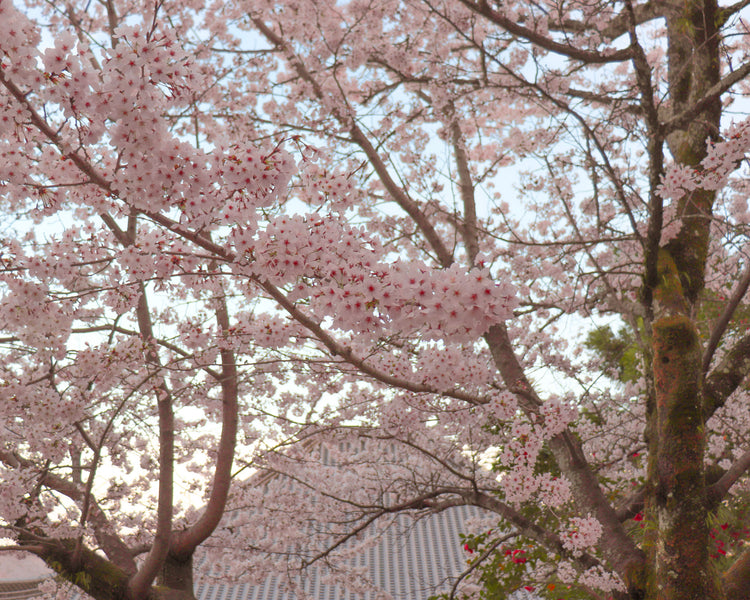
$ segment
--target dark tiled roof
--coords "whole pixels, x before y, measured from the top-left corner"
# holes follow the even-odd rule
[[[37,592],[37,587],[45,578],[39,578],[25,581],[0,581],[0,600],[25,600],[33,597]]]

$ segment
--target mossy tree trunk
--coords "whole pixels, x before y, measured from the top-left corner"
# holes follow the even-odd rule
[[[170,569],[169,580],[161,581],[147,591],[147,598],[133,598],[128,585],[132,574],[91,550],[81,546],[74,540],[52,540],[48,538],[43,544],[36,547],[34,553],[41,558],[61,577],[78,587],[96,600],[197,600],[192,590],[192,560],[179,562],[179,568]],[[175,585],[179,578],[182,582],[181,586]],[[185,577],[186,569],[191,573]]]
[[[645,258],[656,276],[646,283],[646,310],[650,324],[646,345],[652,350],[648,362],[651,378],[648,418],[649,466],[645,506],[650,529],[646,536],[649,571],[646,587],[648,600],[723,600],[725,596],[717,574],[713,572],[708,551],[709,531],[704,457],[705,451],[702,353],[695,318],[703,287],[714,193],[701,189],[685,195],[678,203],[677,210],[683,222],[678,234],[661,247],[655,238],[656,252]],[[688,0],[672,4],[666,10],[669,70],[669,117],[673,118],[693,109],[719,79],[719,40],[717,27],[718,9],[716,0]],[[721,109],[720,100],[704,103],[692,117],[666,133],[667,147],[675,162],[698,169],[706,153],[707,142],[718,137]],[[661,207],[656,215],[652,210],[651,219],[661,220]],[[660,232],[661,222],[649,231]],[[664,165],[652,165],[659,172]]]
[[[653,371],[656,410],[652,416],[652,454],[650,460],[650,496],[648,506],[649,517],[655,528],[649,549],[653,571],[649,587],[650,598],[668,600],[717,599],[722,598],[709,564],[706,490],[703,460],[705,445],[700,387],[701,357],[698,335],[694,323],[685,315],[664,316],[653,323]]]

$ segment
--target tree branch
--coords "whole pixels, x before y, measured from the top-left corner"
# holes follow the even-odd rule
[[[453,147],[458,176],[458,184],[464,210],[463,221],[461,228],[467,256],[467,264],[473,267],[479,250],[477,235],[477,219],[475,193],[469,166],[469,161],[462,137],[460,127],[455,115],[451,115],[452,122],[450,127]]]
[[[720,361],[706,378],[704,384],[705,421],[719,408],[724,405],[727,399],[750,373],[750,334],[746,334],[735,343],[724,355]]]
[[[614,51],[604,54],[575,48],[567,44],[557,42],[519,24],[491,8],[486,0],[473,1],[469,0],[458,0],[472,11],[483,16],[491,22],[501,27],[510,33],[552,52],[588,64],[600,64],[626,61],[632,57],[632,50],[628,48]]]
[[[663,223],[663,200],[657,191],[662,179],[664,158],[663,149],[664,139],[659,121],[658,111],[654,103],[654,91],[651,79],[651,69],[645,53],[637,37],[637,21],[632,3],[628,0],[626,4],[626,14],[628,18],[628,28],[630,39],[630,46],[633,51],[632,63],[641,100],[641,106],[646,122],[648,134],[647,150],[648,156],[649,204],[647,234],[644,242],[644,271],[642,291],[642,300],[647,313],[650,316],[654,290],[658,284],[657,261]]]
[[[744,8],[750,4],[750,0],[740,0],[732,5],[728,6],[724,8],[719,7],[717,18],[717,26],[722,26],[728,21],[730,17],[738,13]]]
[[[53,565],[58,574],[84,591],[90,596],[98,600],[120,600],[126,597],[129,573],[109,561],[90,549],[84,547],[77,553],[76,548],[76,542],[72,540],[44,538],[41,544],[32,533],[22,533],[19,537],[19,544],[27,551],[39,557],[49,565]],[[82,579],[81,574],[86,574]]]
[[[485,509],[500,515],[503,519],[516,528],[518,533],[536,541],[549,550],[577,563],[585,569],[599,565],[599,561],[594,557],[586,553],[575,556],[564,547],[558,536],[554,535],[539,525],[528,519],[512,508],[492,495],[474,491],[462,490],[452,492],[461,496],[465,502]]]
[[[715,323],[705,350],[703,355],[702,366],[703,373],[707,372],[711,363],[714,353],[731,319],[750,285],[750,265],[749,263],[742,278],[736,287],[730,299],[722,313]]]
[[[145,596],[163,565],[170,548],[172,529],[174,478],[174,461],[175,427],[171,392],[163,378],[155,388],[159,421],[159,471],[156,528],[153,544],[146,558],[128,585],[129,592],[135,597]],[[145,284],[140,283],[141,293],[136,311],[139,326],[146,348],[146,362],[158,371],[160,367],[160,360],[154,344],[153,329],[146,294]]]
[[[750,448],[731,465],[729,469],[713,484],[707,487],[707,502],[709,507],[716,507],[724,498],[731,488],[750,468]]]
[[[236,443],[239,416],[238,399],[238,375],[234,352],[225,347],[220,348],[221,366],[222,414],[222,426],[215,464],[210,496],[202,514],[196,523],[184,531],[176,535],[171,546],[171,552],[178,556],[191,555],[200,543],[207,539],[217,527],[224,513],[232,479],[232,467]],[[223,336],[229,336],[230,323],[226,297],[217,298],[216,318],[219,328]]]
[[[602,37],[606,39],[613,40],[627,33],[629,30],[632,19],[627,13],[622,12],[611,18],[607,24],[603,29],[599,29],[599,23],[590,25],[582,21],[564,20],[558,25],[550,22],[550,29],[555,31],[580,33],[593,30],[598,29]],[[659,3],[650,0],[633,8],[636,25],[640,25],[663,16],[657,9]]]
[[[746,547],[728,570],[721,577],[727,600],[747,600],[750,596],[750,547]]]
[[[390,375],[368,364],[365,359],[358,356],[348,347],[340,343],[310,316],[306,314],[284,295],[282,291],[266,280],[255,279],[256,283],[264,290],[299,323],[309,330],[329,351],[334,356],[339,356],[346,362],[357,368],[360,372],[387,385],[416,393],[434,394],[439,396],[450,397],[465,401],[471,404],[483,404],[488,401],[484,398],[465,393],[458,390],[442,391],[426,384],[416,383]]]
[[[385,163],[374,146],[359,126],[353,116],[343,114],[340,110],[333,108],[331,113],[341,126],[348,130],[352,141],[364,152],[383,185],[394,200],[412,219],[424,236],[436,254],[440,265],[445,268],[451,265],[454,257],[446,247],[435,228],[413,199],[408,196],[401,186],[394,181]],[[270,42],[287,53],[299,76],[311,85],[317,98],[323,100],[325,95],[320,85],[307,69],[302,61],[288,46],[285,40],[276,34],[261,19],[253,18],[253,22],[258,29],[266,38]]]
[[[136,565],[130,550],[116,534],[112,533],[113,527],[93,497],[91,498],[88,520],[94,530],[97,541],[109,559],[126,573],[131,574],[136,571]],[[80,506],[84,500],[84,492],[72,482],[59,476],[46,471],[41,480],[42,484],[70,499]],[[36,463],[0,448],[0,461],[13,468],[32,469],[36,468]]]
[[[664,134],[668,134],[676,130],[684,128],[709,107],[712,103],[716,102],[723,93],[729,90],[732,86],[750,75],[750,63],[745,63],[737,69],[731,72],[707,90],[703,96],[677,115],[673,116],[662,124],[662,130]]]
[[[558,466],[571,483],[572,492],[581,511],[590,511],[600,522],[604,531],[602,539],[601,549],[608,562],[630,586],[633,580],[638,580],[637,573],[643,570],[645,563],[645,556],[625,532],[616,513],[607,500],[596,477],[587,463],[579,441],[567,430],[548,441]],[[521,398],[521,407],[529,414],[537,413],[541,400],[531,387],[513,351],[505,325],[493,325],[485,336],[495,363],[509,389]]]

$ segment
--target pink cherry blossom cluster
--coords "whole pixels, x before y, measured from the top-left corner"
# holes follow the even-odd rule
[[[535,474],[531,467],[516,465],[512,470],[503,473],[496,478],[507,501],[515,505],[519,503],[526,502],[534,498],[538,503],[551,508],[561,507],[571,500],[571,489],[569,481],[563,476],[555,477],[547,473]]]
[[[448,335],[456,342],[473,340],[487,330],[491,324],[506,318],[517,303],[513,287],[507,283],[495,283],[486,269],[467,269],[457,263],[445,270],[434,270],[416,261],[387,263],[379,260],[383,249],[361,229],[354,228],[333,217],[325,218],[314,214],[285,216],[270,222],[253,244],[245,237],[235,237],[236,244],[252,254],[251,271],[279,286],[293,284],[291,299],[307,299],[312,313],[332,319],[334,327],[343,330],[365,331],[376,334],[388,331],[399,331],[406,335],[420,330],[425,339],[442,339]]]
[[[578,579],[580,584],[592,589],[600,590],[606,593],[617,592],[626,592],[626,587],[621,578],[615,573],[606,569],[600,565],[598,565],[588,569],[582,573]]]
[[[252,314],[239,315],[238,325],[241,329],[240,333],[247,335],[249,340],[259,346],[269,348],[279,348],[293,345],[292,337],[304,335],[297,323],[278,315],[263,313]]]
[[[542,435],[547,439],[554,437],[566,429],[566,427],[577,419],[578,415],[577,407],[553,397],[546,400],[542,405],[540,409],[541,416],[543,417],[543,431]]]
[[[304,159],[300,166],[301,199],[314,206],[325,204],[328,210],[342,212],[354,207],[359,196],[352,177],[347,174],[326,168],[317,161],[319,150],[308,148],[303,154]]]
[[[426,343],[420,350],[418,357],[411,361],[413,365],[413,373],[425,384],[439,391],[447,391],[452,389],[475,390],[480,394],[485,390],[484,386],[492,380],[493,374],[487,367],[486,361],[476,355],[474,348],[456,344],[450,344]],[[452,369],[445,369],[446,364],[452,365]]]
[[[666,199],[678,200],[691,191],[699,188],[709,190],[717,190],[725,186],[729,177],[736,169],[737,164],[745,158],[750,148],[750,120],[744,120],[730,126],[721,140],[709,143],[706,157],[700,162],[700,169],[692,169],[685,165],[673,163],[668,166],[658,189],[660,195]]]
[[[500,465],[510,469],[511,473],[504,473],[498,478],[508,499],[515,502],[527,500],[534,493],[539,492],[544,498],[543,502],[549,506],[559,506],[570,499],[570,483],[563,477],[552,477],[547,474],[535,475],[534,472],[538,456],[546,440],[561,433],[578,415],[576,408],[554,397],[549,399],[540,407],[540,420],[536,423],[516,419],[512,423],[506,439],[501,449],[497,451],[496,457]],[[490,410],[508,420],[512,418],[517,405],[514,396],[506,392],[500,392],[489,402]]]
[[[497,458],[499,463],[509,470],[500,474],[497,478],[507,501],[515,504],[529,500],[538,488],[539,482],[534,472],[536,461],[543,444],[543,440],[537,428],[530,423],[516,420],[511,425],[511,431],[506,443],[499,452]]]
[[[24,497],[27,486],[27,480],[33,477],[33,473],[29,473],[16,469],[10,469],[0,465],[0,476],[3,482],[3,492],[0,496],[0,514],[2,514],[4,520],[11,522],[22,517],[27,514],[29,507],[24,503],[18,500]]]
[[[671,163],[664,175],[659,191],[661,196],[665,199],[678,200],[687,193],[699,187],[699,182],[694,169],[678,163]]]
[[[0,303],[0,321],[7,330],[11,330],[24,342],[33,347],[37,347],[59,357],[64,353],[73,318],[70,306],[51,300],[48,296],[49,291],[48,286],[40,282],[28,281],[18,278],[5,276],[1,279],[10,293],[4,295]]]
[[[533,495],[535,490],[534,488],[535,478],[532,471],[529,469],[516,468],[499,478],[500,487],[504,495],[506,500],[514,505],[528,501]]]
[[[501,463],[505,466],[512,466],[514,463],[528,465],[533,467],[543,444],[543,440],[538,427],[526,421],[516,420],[511,423],[511,429],[508,442],[500,456]]]
[[[581,552],[594,546],[602,535],[603,529],[601,524],[595,517],[589,516],[584,518],[578,517],[572,517],[569,521],[568,528],[561,532],[561,539],[564,547],[575,555],[580,555]]]
[[[30,24],[6,2],[3,6],[1,45],[4,72],[13,77],[15,84],[33,83],[41,97],[59,110],[66,119],[55,140],[56,152],[43,145],[41,152],[49,168],[43,170],[50,177],[66,168],[70,171],[65,180],[88,181],[57,152],[68,153],[82,142],[89,144],[105,141],[119,150],[116,158],[101,146],[96,156],[97,167],[110,178],[109,189],[132,207],[153,212],[178,207],[197,229],[220,224],[248,223],[254,227],[256,207],[272,204],[284,191],[295,166],[290,154],[275,146],[261,148],[249,143],[219,141],[208,153],[183,141],[168,128],[165,112],[187,100],[181,92],[197,84],[200,70],[196,70],[190,58],[169,30],[146,35],[140,26],[122,25],[117,29],[118,43],[114,48],[94,51],[71,34],[59,35],[40,57],[43,70],[34,70],[36,47],[34,35],[24,33]],[[8,151],[1,147],[0,179],[20,185],[29,184],[21,175],[34,152],[21,153],[9,147]],[[14,105],[0,107],[0,130],[16,136],[19,123],[28,121],[29,115]],[[84,186],[72,196],[100,210],[117,208],[104,200],[101,191]],[[55,200],[57,191],[54,187],[44,192],[46,206]],[[97,77],[92,76],[91,61],[101,65]],[[25,77],[18,70],[28,71]]]
[[[490,399],[484,408],[488,415],[492,418],[501,421],[509,421],[515,416],[518,409],[518,405],[516,396],[510,392],[492,389],[488,394]]]
[[[569,584],[573,584],[577,583],[590,589],[597,590],[607,593],[618,591],[620,592],[625,591],[625,585],[617,574],[607,570],[600,565],[593,566],[582,572],[578,571],[570,561],[560,561],[556,566],[556,573],[557,577],[562,583]]]
[[[41,77],[35,68],[39,42],[41,38],[39,30],[27,17],[14,7],[12,2],[3,1],[0,5],[0,68],[3,72],[21,84],[32,85],[39,82]]]
[[[570,501],[572,497],[570,481],[564,476],[554,476],[548,473],[542,473],[536,476],[537,492],[539,501],[543,504],[551,508],[558,508]]]

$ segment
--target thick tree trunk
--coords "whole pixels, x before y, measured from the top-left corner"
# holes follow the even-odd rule
[[[168,578],[164,578],[159,584],[151,587],[141,597],[133,597],[130,593],[128,585],[131,575],[99,554],[85,547],[77,547],[76,540],[58,540],[48,539],[42,544],[35,543],[33,552],[61,577],[78,587],[96,600],[196,600],[192,587],[192,557],[182,561],[167,560]]]
[[[713,572],[708,550],[708,513],[704,464],[705,444],[701,349],[694,319],[704,286],[704,276],[714,192],[697,190],[682,197],[676,207],[682,223],[679,233],[659,250],[657,276],[651,310],[650,367],[653,385],[648,412],[649,461],[646,512],[649,528],[645,542],[649,560],[647,594],[648,600],[723,600],[725,596],[718,575]],[[669,83],[669,112],[675,117],[693,109],[720,77],[717,22],[718,8],[715,0],[686,0],[678,3],[664,4],[668,35]],[[719,136],[721,104],[718,98],[708,103],[667,136],[669,151],[676,162],[698,170],[705,155],[707,142]]]
[[[161,586],[154,586],[151,590],[148,600],[196,600],[196,598],[193,594],[181,590],[177,590]]]
[[[128,600],[127,595],[129,575],[124,571],[106,559],[94,552],[84,547],[76,547],[76,540],[46,540],[35,553],[63,578],[80,588],[97,600]]]
[[[705,446],[701,389],[701,353],[696,327],[686,315],[665,316],[653,323],[653,368],[656,411],[653,417],[650,468],[650,495],[647,508],[654,529],[649,536],[652,571],[648,587],[650,598],[665,600],[717,600],[723,597],[709,563],[706,491],[703,459]]]
[[[167,557],[159,577],[159,585],[175,590],[179,590],[193,595],[193,565],[192,554],[185,557],[178,557],[171,553]]]

